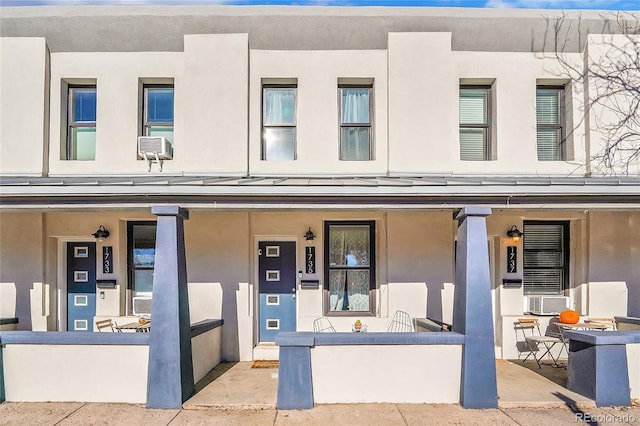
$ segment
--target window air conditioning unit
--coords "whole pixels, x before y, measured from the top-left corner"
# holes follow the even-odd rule
[[[570,302],[569,297],[563,296],[545,296],[539,295],[537,296],[528,296],[528,311],[533,314],[542,315],[556,315],[568,308]]]
[[[137,316],[151,316],[152,297],[133,297],[133,314]]]
[[[173,155],[172,145],[170,141],[164,137],[148,136],[140,136],[138,139],[138,155],[143,158],[147,158],[172,159]]]

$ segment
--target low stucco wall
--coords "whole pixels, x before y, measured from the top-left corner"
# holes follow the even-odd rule
[[[55,401],[108,402],[145,403],[147,391],[148,343],[148,334],[144,333],[82,333],[83,336],[71,336],[80,334],[71,332],[52,333],[8,332],[1,335],[5,394],[6,401],[32,402]],[[78,338],[86,338],[88,334],[99,338],[82,344]]]
[[[459,403],[462,356],[462,345],[391,345],[385,346],[359,345],[357,346],[316,346],[311,348],[311,365],[313,381],[313,395],[315,403],[365,403],[382,402],[405,403]]]
[[[222,326],[216,326],[216,327],[194,336],[192,332],[192,355],[194,382],[196,383],[204,377],[217,365],[221,362],[222,346]],[[219,325],[222,325],[221,320]]]

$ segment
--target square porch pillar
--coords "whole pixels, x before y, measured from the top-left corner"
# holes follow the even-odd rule
[[[149,340],[149,355],[147,397],[147,408],[177,409],[195,392],[193,370],[189,308],[183,221],[189,219],[189,212],[177,206],[157,206],[152,208],[152,213],[158,216],[157,225],[155,263],[153,286],[151,334]]]
[[[464,208],[455,214],[454,218],[458,221],[458,234],[456,254],[456,263],[453,320],[453,331],[465,335],[462,359],[461,393],[460,397],[461,405],[465,408],[497,408],[497,390],[493,319],[492,313],[491,288],[486,223],[486,216],[491,215],[491,209],[487,207],[472,206]]]

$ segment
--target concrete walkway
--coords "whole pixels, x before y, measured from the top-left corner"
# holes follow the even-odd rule
[[[538,425],[612,424],[640,425],[640,407],[624,408],[595,408],[593,401],[570,392],[560,385],[566,380],[566,370],[545,365],[540,371],[533,365],[498,360],[497,364],[499,409],[483,410],[465,410],[458,405],[444,404],[348,404],[320,405],[310,410],[279,411],[275,409],[277,382],[277,368],[251,368],[251,363],[222,363],[196,386],[197,393],[178,410],[153,410],[134,404],[77,403],[24,403],[6,402],[0,405],[0,425],[247,425],[331,425],[335,424],[364,425]]]

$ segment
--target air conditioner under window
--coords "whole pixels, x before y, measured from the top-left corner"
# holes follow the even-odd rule
[[[151,316],[152,297],[133,297],[133,301],[132,306],[133,314],[137,316]]]
[[[569,297],[563,296],[549,296],[537,295],[535,296],[528,296],[528,311],[533,314],[540,315],[556,315],[568,308],[570,303]]]
[[[158,159],[173,159],[173,151],[171,142],[164,137],[150,136],[140,136],[138,139],[138,156],[143,157],[156,158],[156,154]]]

